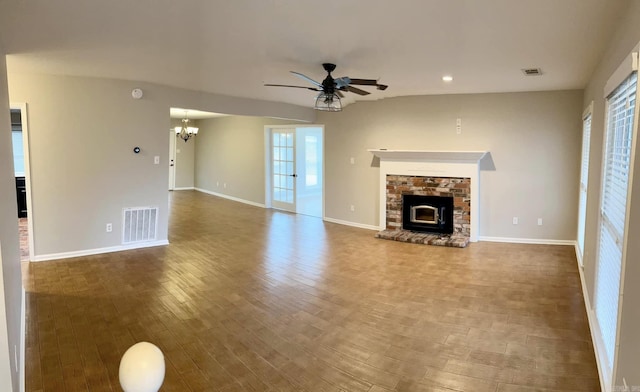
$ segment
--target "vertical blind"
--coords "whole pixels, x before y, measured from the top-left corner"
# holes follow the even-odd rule
[[[579,204],[578,236],[577,237],[578,246],[581,256],[584,255],[584,243],[586,219],[587,189],[588,181],[590,143],[591,121],[592,116],[590,112],[583,118],[583,133],[582,146],[581,169],[580,181]],[[579,259],[582,263],[582,257]]]
[[[626,215],[627,197],[636,96],[637,75],[634,71],[607,99],[607,108],[606,140],[602,186],[601,213],[596,276],[595,301],[595,311],[610,368],[612,367],[615,353],[622,258],[622,254]]]

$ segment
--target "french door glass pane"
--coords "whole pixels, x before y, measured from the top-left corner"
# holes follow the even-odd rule
[[[294,161],[293,156],[294,144],[294,136],[292,132],[288,131],[281,131],[273,130],[273,171],[274,175],[273,188],[273,201],[293,203],[294,173]]]

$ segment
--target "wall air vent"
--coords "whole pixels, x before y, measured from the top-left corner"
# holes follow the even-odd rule
[[[136,207],[134,208],[125,208],[123,211],[123,244],[128,244],[140,242],[152,241],[156,239],[156,233],[158,213],[158,207]]]
[[[538,76],[542,75],[542,70],[539,68],[526,68],[522,69],[522,71],[525,76]]]

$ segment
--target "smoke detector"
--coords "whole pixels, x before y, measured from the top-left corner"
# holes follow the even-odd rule
[[[521,69],[521,70],[525,76],[538,76],[542,75],[542,70],[539,68],[523,68],[525,69]]]

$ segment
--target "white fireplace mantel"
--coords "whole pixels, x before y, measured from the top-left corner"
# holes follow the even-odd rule
[[[453,177],[470,178],[471,195],[470,230],[470,242],[477,242],[479,235],[479,224],[480,160],[488,153],[484,151],[436,151],[402,150],[371,149],[367,150],[380,159],[380,220],[380,230],[386,229],[386,175],[428,176],[435,177]]]
[[[477,163],[488,153],[485,151],[438,151],[416,150],[398,150],[376,149],[367,150],[382,160],[409,161],[425,161],[442,162]]]

